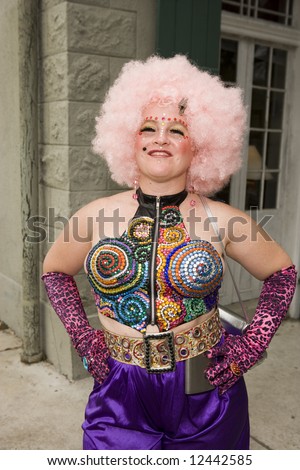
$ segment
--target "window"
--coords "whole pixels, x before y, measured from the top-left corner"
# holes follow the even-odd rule
[[[246,101],[250,103],[249,110],[249,125],[250,123],[247,161],[247,169],[244,210],[248,210],[254,206],[260,209],[271,209],[277,207],[279,175],[280,169],[284,123],[284,109],[286,86],[287,51],[280,48],[258,44],[249,41],[247,47],[252,58],[249,67],[249,74],[252,79],[246,89],[242,82],[238,84],[245,89]],[[238,53],[239,41],[231,39],[223,38],[221,42],[220,55],[220,77],[229,86],[236,84],[239,67],[243,66],[238,63]],[[230,192],[230,184],[216,196],[228,203]]]
[[[247,177],[246,199],[245,208],[248,209],[252,206],[256,206],[261,209],[276,208],[277,202],[277,195],[283,123],[283,118],[285,94],[285,83],[287,52],[284,50],[256,44],[254,51],[253,74],[251,96],[251,109]]]
[[[250,17],[283,24],[288,26],[292,26],[293,0],[222,0],[222,9],[234,13]]]
[[[226,39],[221,39],[220,56],[220,77],[227,86],[231,86],[236,84],[237,75],[238,55],[238,42],[234,40]],[[230,181],[223,189],[216,194],[216,198],[227,203],[231,202],[230,201]]]
[[[237,70],[237,60],[238,46],[238,42],[233,40],[227,39],[221,39],[220,62],[220,75],[222,79],[226,84],[231,85],[236,84]]]

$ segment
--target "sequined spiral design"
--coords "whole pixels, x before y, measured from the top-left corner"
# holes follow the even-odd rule
[[[223,273],[223,267],[222,262],[218,253],[215,249],[209,242],[196,240],[187,242],[175,248],[169,253],[164,271],[165,278],[169,287],[184,297],[205,297],[220,286]]]
[[[172,326],[173,327],[183,322],[184,320],[185,313],[183,312],[181,304],[178,302],[172,301],[166,297],[165,299],[157,301],[157,316],[159,323],[162,327],[162,329],[167,330]]]
[[[141,263],[146,263],[144,262],[149,261],[151,253],[151,246],[150,244],[148,245],[138,246],[134,248],[134,256],[137,261]]]
[[[140,245],[146,245],[151,243],[152,237],[152,231],[154,222],[153,219],[146,217],[141,217],[132,220],[129,225],[128,230],[128,237],[132,240],[133,244],[137,242]]]
[[[188,322],[200,316],[210,310],[209,308],[208,310],[206,304],[203,299],[199,298],[184,298],[183,301],[184,306],[186,310],[186,315],[184,319],[185,322]],[[214,304],[215,306],[216,301],[216,299]]]
[[[176,207],[168,206],[162,210],[161,215],[161,225],[164,227],[170,227],[178,225],[183,222],[182,216],[180,212]]]
[[[161,230],[161,235],[159,241],[162,246],[165,245],[174,245],[174,247],[186,241],[186,232],[184,228],[180,226],[175,226],[177,227],[170,227],[162,229]]]
[[[146,326],[147,322],[147,313],[149,306],[149,298],[145,292],[136,290],[134,294],[129,293],[123,296],[119,300],[116,304],[116,316],[119,322],[127,325],[131,327],[139,330],[143,330]]]
[[[133,255],[132,249],[125,243],[120,240],[113,239],[106,242],[102,241],[93,248],[89,254],[87,260],[86,265],[89,276],[89,281],[97,293],[102,294],[112,295],[123,292],[138,286],[142,280],[144,270],[141,265],[137,262]]]

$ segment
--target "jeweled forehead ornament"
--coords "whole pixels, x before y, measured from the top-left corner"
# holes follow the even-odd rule
[[[151,116],[153,115],[147,116],[145,117],[144,122],[149,121],[162,121],[162,126],[164,126],[166,122],[168,122],[172,121],[175,123],[181,124],[187,128],[187,124],[183,119],[179,119],[175,117],[167,117],[164,112],[163,117],[159,118],[158,116]],[[139,135],[143,134],[141,133],[143,132],[139,132]]]
[[[187,98],[182,98],[178,104],[179,114],[179,115],[183,115],[185,110],[187,106]]]

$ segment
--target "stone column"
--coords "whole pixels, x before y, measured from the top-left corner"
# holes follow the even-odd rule
[[[38,129],[37,110],[37,46],[38,0],[19,0],[18,4],[19,24],[19,59],[20,107],[20,132],[21,196],[23,255],[22,262],[22,287],[23,295],[22,299],[23,319],[23,351],[21,357],[22,361],[29,363],[40,361],[42,357],[40,337],[39,292],[39,272],[38,267],[39,253],[38,244],[28,241],[28,219],[38,214],[38,164],[37,145],[38,141],[37,134]]]

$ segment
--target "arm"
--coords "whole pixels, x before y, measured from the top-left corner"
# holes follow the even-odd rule
[[[77,274],[82,268],[86,256],[92,245],[93,228],[90,223],[93,219],[93,214],[91,210],[91,205],[87,205],[72,216],[57,239],[48,252],[44,260],[43,267],[43,273],[54,271],[66,273],[73,276]]]
[[[275,333],[279,327],[287,311],[292,300],[296,284],[296,271],[288,254],[245,214],[239,212],[239,216],[243,214],[243,223],[236,227],[236,235],[229,234],[226,244],[226,251],[229,256],[237,261],[256,277],[264,282],[254,317],[246,332],[241,336],[226,335],[223,344],[214,348],[208,353],[208,357],[213,358],[218,357],[219,361],[210,365],[206,373],[208,380],[214,385],[219,387],[219,392],[223,393],[235,383],[239,377],[254,365],[260,358],[269,345]]]
[[[44,261],[43,268],[44,273],[42,277],[51,305],[59,317],[67,331],[76,350],[82,359],[84,366],[99,383],[102,383],[108,373],[107,359],[109,354],[105,344],[104,335],[101,330],[94,330],[89,324],[79,293],[77,286],[73,277],[81,268],[85,258],[91,246],[92,234],[88,227],[89,213],[88,207],[77,212],[71,219],[57,240],[49,251]]]

